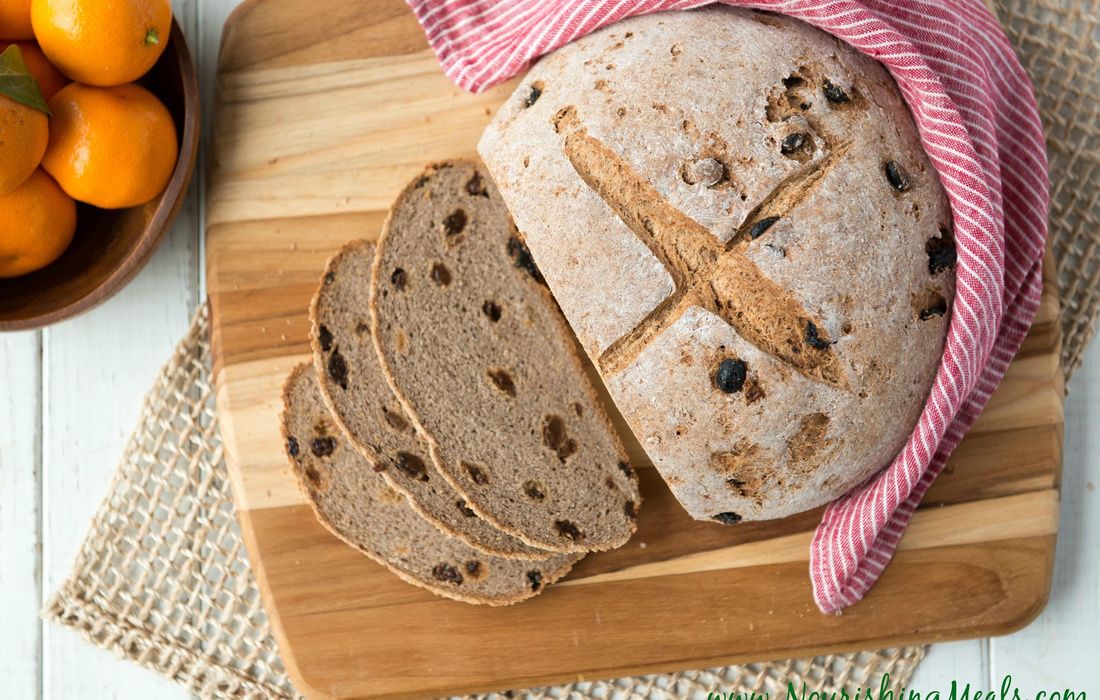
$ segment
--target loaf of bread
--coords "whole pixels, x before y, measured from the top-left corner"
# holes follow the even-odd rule
[[[915,124],[893,80],[881,65],[817,29],[774,14],[714,6],[696,11],[654,14],[617,23],[551,53],[534,67],[485,132],[479,148],[541,272],[624,416],[676,496],[694,517],[723,523],[781,517],[826,503],[851,489],[893,459],[914,427],[938,367],[954,294],[954,250],[949,203],[919,140]]]

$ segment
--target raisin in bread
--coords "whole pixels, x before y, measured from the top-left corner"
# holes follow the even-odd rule
[[[455,161],[431,165],[399,195],[384,226],[375,262],[371,298],[373,339],[393,391],[430,444],[437,467],[473,510],[497,527],[535,547],[564,552],[603,550],[623,545],[633,531],[640,499],[636,477],[626,461],[626,452],[604,414],[575,349],[572,336],[523,245],[496,188],[477,162]]]
[[[545,57],[533,68],[484,133],[479,149],[542,273],[625,418],[681,503],[696,518],[727,522],[781,517],[830,502],[890,462],[903,446],[922,409],[938,366],[954,293],[950,206],[898,89],[883,67],[827,34],[795,20],[761,12],[714,6],[705,9],[632,18],[587,36]]]
[[[527,599],[566,574],[579,557],[575,555],[557,555],[545,561],[525,561],[491,556],[439,531],[411,508],[404,496],[393,489],[377,474],[373,465],[347,442],[335,425],[322,398],[316,374],[307,363],[294,369],[284,387],[283,431],[290,463],[320,522],[334,534],[404,580],[442,596],[473,604],[506,605]]]
[[[446,533],[459,538],[476,549],[504,557],[535,560],[549,558],[552,552],[533,548],[493,527],[474,513],[434,467],[425,441],[418,435],[388,385],[378,360],[369,329],[369,293],[375,245],[364,240],[350,243],[329,260],[311,306],[312,345],[315,367],[325,402],[345,437],[372,463],[377,465],[389,486],[408,497],[410,504],[420,515]]]

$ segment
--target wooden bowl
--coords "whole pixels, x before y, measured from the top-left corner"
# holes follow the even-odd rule
[[[169,44],[158,62],[139,82],[161,99],[173,115],[180,144],[179,156],[167,188],[157,198],[142,206],[121,210],[102,210],[81,204],[78,208],[77,230],[71,245],[59,259],[45,268],[21,277],[0,280],[0,331],[34,329],[71,317],[90,309],[110,298],[129,282],[149,260],[169,229],[183,202],[195,165],[200,137],[200,95],[195,67],[184,35],[174,19]]]

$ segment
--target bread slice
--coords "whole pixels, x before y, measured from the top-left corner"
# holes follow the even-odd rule
[[[311,366],[303,363],[292,372],[284,388],[283,432],[291,465],[320,522],[337,536],[406,581],[445,597],[474,604],[507,605],[532,597],[549,584],[565,575],[579,557],[561,554],[542,562],[507,559],[485,554],[439,531],[415,512],[401,494],[389,487],[376,471],[374,466],[347,442],[337,428],[321,396],[317,378]]]
[[[429,457],[429,446],[419,437],[385,380],[369,331],[369,297],[371,269],[376,251],[374,243],[355,240],[330,259],[311,307],[313,357],[322,395],[340,430],[354,447],[377,466],[389,486],[406,496],[416,512],[447,534],[457,537],[478,550],[510,558],[541,560],[553,555],[547,550],[534,548],[500,531],[475,514],[437,470]]]
[[[560,552],[600,551],[623,545],[634,530],[640,497],[636,478],[579,359],[571,335],[529,255],[494,184],[478,162],[452,161],[431,165],[399,195],[384,226],[375,262],[371,292],[372,336],[392,389],[430,444],[438,469],[464,497],[469,507],[497,527],[531,545]]]

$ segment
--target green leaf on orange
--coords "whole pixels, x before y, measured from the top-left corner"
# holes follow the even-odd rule
[[[49,110],[36,79],[30,74],[24,62],[20,48],[13,44],[0,54],[0,95],[7,97],[19,103],[48,114]]]

